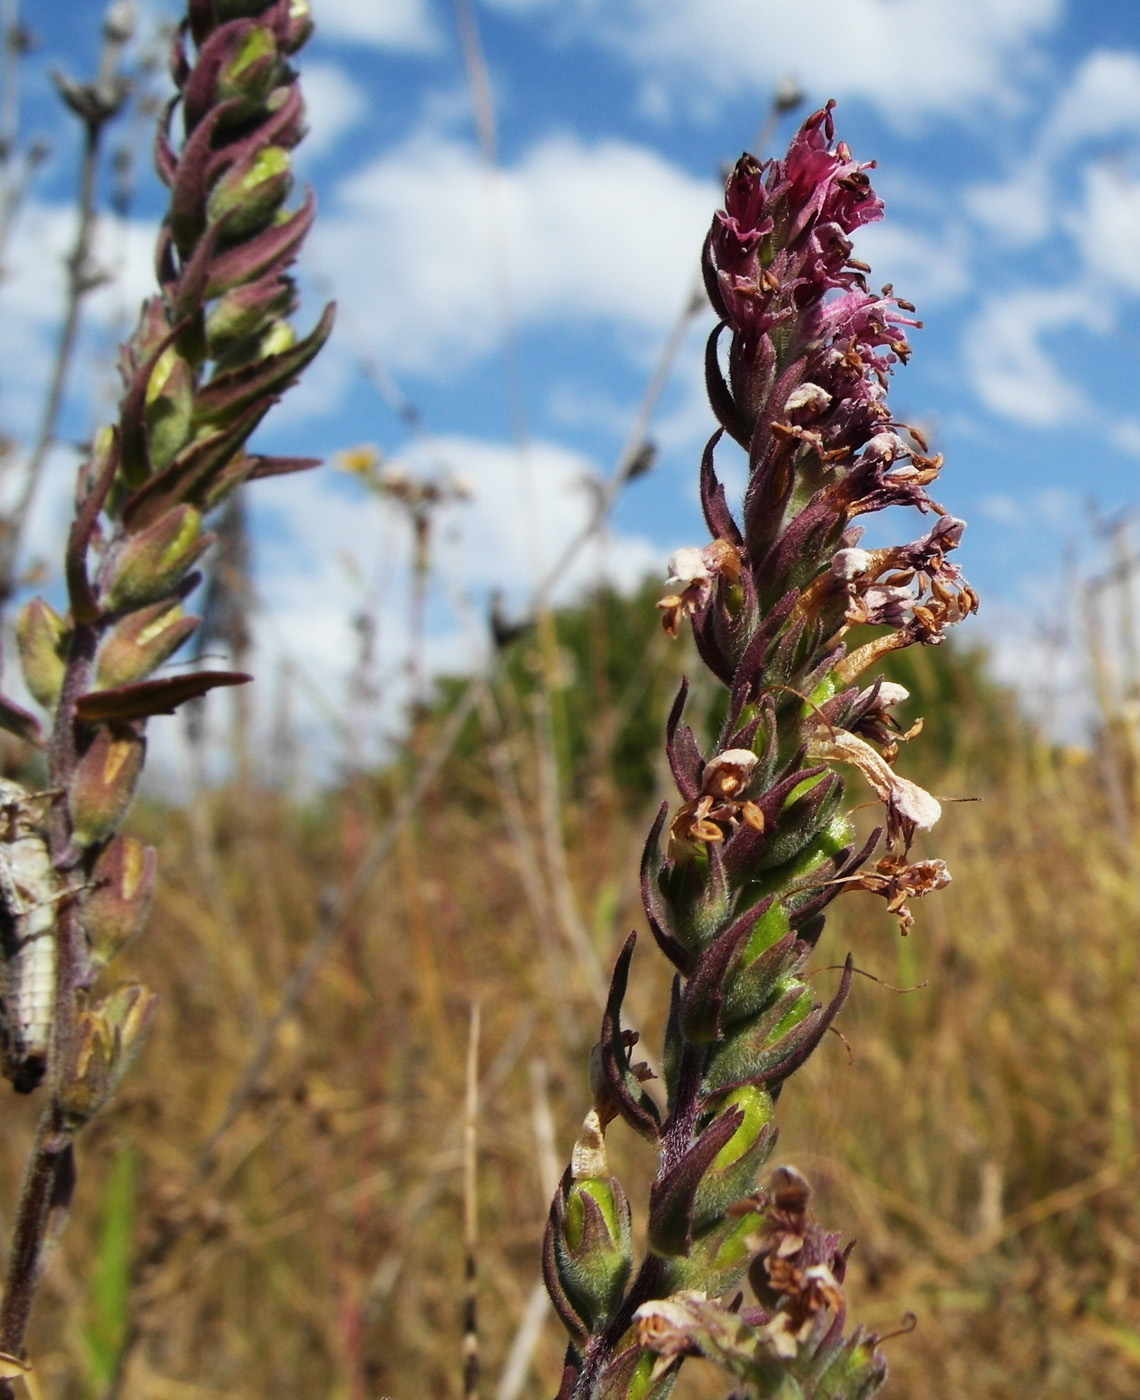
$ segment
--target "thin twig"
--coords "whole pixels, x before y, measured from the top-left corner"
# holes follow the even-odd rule
[[[55,434],[78,337],[83,300],[102,280],[92,270],[92,248],[97,219],[96,183],[105,126],[120,108],[127,91],[117,71],[129,36],[129,26],[109,21],[104,25],[103,42],[97,79],[87,87],[94,98],[81,116],[84,134],[77,195],[78,219],[75,240],[65,262],[66,285],[63,315],[40,424],[24,472],[22,488],[0,531],[0,610],[7,604],[14,590],[17,558],[26,522]]]
[[[509,1351],[495,1394],[495,1400],[518,1400],[552,1306],[541,1275],[531,1289]],[[530,1066],[532,1114],[540,1192],[544,1203],[552,1197],[557,1187],[559,1174],[553,1115],[549,1098],[546,1062],[538,1057]]]
[[[466,1092],[464,1122],[464,1218],[465,1286],[463,1355],[463,1383],[465,1400],[478,1400],[480,1365],[478,1338],[477,1284],[478,1220],[478,1181],[477,1136],[479,1104],[478,1073],[480,1029],[480,1004],[476,1001],[471,1004],[466,1069]]]

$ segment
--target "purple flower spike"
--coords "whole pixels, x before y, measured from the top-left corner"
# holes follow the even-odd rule
[[[911,842],[942,815],[939,801],[893,769],[904,734],[890,712],[906,691],[888,680],[852,683],[868,667],[900,646],[941,643],[947,628],[977,609],[977,597],[949,558],[965,528],[926,493],[941,467],[918,430],[894,420],[886,399],[891,375],[911,355],[906,331],[919,326],[912,304],[868,286],[868,267],[853,257],[852,233],[884,213],[867,171],[834,136],[831,103],[806,121],[782,161],[739,160],[704,245],[702,270],[719,321],[705,355],[710,400],[721,426],[702,455],[700,492],[712,541],[676,550],[670,561],[662,624],[673,637],[688,618],[701,661],[728,690],[726,719],[707,756],[684,721],[684,686],[670,716],[666,747],[680,799],[671,816],[659,815],[642,862],[642,894],[648,925],[676,971],[662,1062],[664,1097],[660,1114],[627,1054],[635,1035],[618,1020],[634,945],[623,950],[596,1057],[595,1094],[567,1182],[605,1184],[604,1127],[617,1117],[658,1144],[661,1163],[648,1202],[647,1257],[622,1298],[607,1292],[607,1311],[588,1328],[576,1312],[562,1393],[569,1400],[615,1400],[658,1393],[686,1355],[700,1354],[727,1367],[752,1395],[795,1392],[817,1400],[865,1400],[880,1386],[886,1367],[873,1336],[845,1333],[844,1264],[837,1239],[807,1219],[808,1186],[796,1172],[780,1167],[764,1189],[761,1176],[775,1140],[774,1106],[784,1084],[817,1047],[851,989],[851,959],[829,998],[804,972],[824,929],[824,909],[842,891],[857,889],[881,895],[905,935],[915,921],[908,904],[944,886],[950,877],[942,861],[910,859]],[[911,543],[875,549],[860,548],[859,516],[902,503],[934,517],[933,526]],[[749,478],[739,525],[716,473],[714,455],[726,431],[748,452]],[[843,776],[853,772],[883,806],[883,826],[857,846]],[[571,1296],[586,1250],[548,1275],[555,1298]],[[759,1306],[725,1309],[717,1300],[748,1274]],[[849,652],[847,636],[855,625],[874,635]],[[600,1278],[613,1232],[597,1245]]]

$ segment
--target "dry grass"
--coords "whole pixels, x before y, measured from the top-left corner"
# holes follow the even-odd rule
[[[95,1323],[89,1283],[109,1248],[100,1235],[111,1165],[134,1143],[140,1162],[133,1251],[148,1264],[130,1309],[139,1336],[119,1393],[134,1400],[192,1400],[205,1396],[450,1397],[460,1394],[462,1274],[461,1157],[464,1047],[470,999],[483,1003],[480,1296],[485,1393],[490,1397],[535,1281],[549,1183],[535,1124],[535,1064],[544,1066],[560,1164],[588,1102],[584,1069],[599,1017],[582,938],[606,964],[629,927],[642,927],[633,878],[646,819],[608,781],[604,753],[577,791],[548,789],[558,776],[543,761],[544,718],[520,700],[495,763],[455,760],[279,1040],[270,1071],[203,1175],[195,1164],[283,984],[312,939],[323,891],[346,878],[390,806],[398,775],[359,781],[301,811],[262,791],[222,791],[190,811],[146,811],[135,824],[162,846],[163,883],[149,932],[129,962],[163,997],[156,1031],[126,1090],[84,1139],[77,1209],[46,1280],[30,1350],[45,1395],[103,1394],[83,1339]],[[780,1157],[796,1161],[816,1183],[820,1218],[858,1238],[851,1284],[853,1313],[886,1333],[915,1312],[918,1330],[887,1343],[894,1370],[885,1395],[994,1400],[1029,1394],[1124,1400],[1140,1388],[1140,1210],[1136,1207],[1137,829],[1127,806],[1108,809],[1095,757],[1072,758],[1031,741],[992,698],[967,693],[933,785],[940,793],[982,796],[981,805],[951,806],[931,845],[954,870],[952,888],[920,907],[917,929],[902,943],[878,900],[860,893],[841,900],[823,946],[824,962],[853,947],[860,966],[906,993],[861,979],[840,1024],[852,1056],[832,1037],[782,1097]],[[627,1014],[655,1044],[666,983],[662,958],[642,946]],[[552,1318],[541,1334],[524,1394],[547,1397],[555,1391],[563,1341]],[[31,1126],[31,1106],[10,1101],[0,1163],[9,1203]],[[619,1127],[612,1132],[618,1169],[637,1202],[648,1163]],[[715,1375],[692,1366],[677,1394],[723,1395]],[[1119,775],[1131,771],[1119,744],[1106,757]]]

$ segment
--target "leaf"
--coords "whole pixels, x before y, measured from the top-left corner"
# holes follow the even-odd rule
[[[137,1156],[129,1146],[115,1161],[105,1185],[102,1227],[99,1234],[92,1281],[90,1322],[83,1334],[89,1367],[98,1390],[104,1389],[113,1377],[128,1329],[129,1317],[132,1245],[136,1207]]]
[[[42,732],[40,724],[36,717],[4,696],[0,694],[0,727],[37,746],[42,746]]]
[[[253,679],[246,673],[207,671],[152,680],[85,694],[76,701],[77,718],[87,723],[138,719],[159,714],[172,714],[179,705],[200,697],[216,687],[241,685]]]

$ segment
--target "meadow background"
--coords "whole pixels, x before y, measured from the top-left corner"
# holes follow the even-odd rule
[[[927,321],[893,400],[949,457],[939,496],[971,525],[961,558],[984,603],[959,646],[897,663],[928,726],[901,769],[953,803],[925,843],[955,874],[903,943],[878,903],[857,894],[835,906],[819,977],[851,947],[866,972],[832,1037],[782,1098],[779,1155],[808,1172],[821,1218],[855,1237],[852,1312],[885,1333],[914,1312],[918,1329],[891,1341],[889,1396],[988,1397],[1131,1397],[1140,1377],[1136,980],[1140,845],[1140,667],[1132,601],[1140,277],[1140,27],[1130,7],[1040,0],[592,3],[317,0],[319,35],[300,63],[314,127],[300,166],[322,199],[303,284],[312,318],[326,294],[341,301],[339,334],[258,439],[260,448],[327,456],[322,472],[264,484],[217,566],[211,652],[257,673],[253,697],[152,726],[152,787],[133,827],[161,848],[161,893],[131,968],[163,997],[151,1043],[120,1096],[83,1139],[79,1207],[47,1276],[30,1350],[44,1394],[137,1397],[459,1395],[461,1378],[463,1100],[468,1007],[482,1003],[479,1264],[485,1394],[552,1395],[564,1341],[535,1290],[546,1203],[588,1101],[585,1069],[612,954],[641,918],[634,885],[641,842],[665,783],[663,719],[690,653],[662,635],[653,607],[666,554],[700,538],[695,466],[710,425],[699,369],[710,313],[690,307],[700,241],[717,199],[717,167],[757,139],[782,147],[797,115],[769,121],[774,99],[794,77],[806,111],[835,95],[840,133],[878,172],[889,215],[859,249]],[[3,177],[15,189],[33,138],[48,142],[6,236],[0,292],[0,414],[9,492],[37,426],[58,326],[79,143],[46,75],[91,71],[102,9],[79,1],[23,14],[36,43],[5,70],[1,120],[20,118]],[[160,196],[147,166],[162,8],[142,8],[135,105],[110,133],[96,253],[109,279],[84,300],[81,343],[27,538],[24,568],[50,596],[77,448],[115,398],[113,350],[144,294]],[[33,1123],[31,1106],[9,1099],[0,1156],[9,1213]],[[644,955],[629,1011],[653,1045],[665,974]],[[635,1180],[637,1148],[613,1133],[619,1175]],[[717,1395],[715,1378],[692,1366],[679,1393]],[[652,468],[599,503],[636,457]]]

